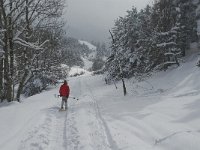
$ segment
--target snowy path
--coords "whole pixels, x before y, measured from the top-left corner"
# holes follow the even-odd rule
[[[16,128],[9,132],[13,136],[7,136],[5,141],[0,143],[3,150],[12,150],[17,148],[17,150],[83,150],[118,150],[117,144],[114,141],[108,128],[107,124],[101,114],[101,111],[96,100],[92,90],[92,87],[84,81],[84,77],[80,77],[76,78],[73,78],[70,80],[72,95],[77,97],[81,100],[77,101],[69,98],[69,107],[67,111],[59,112],[60,100],[46,95],[53,95],[58,92],[58,88],[37,95],[30,98],[21,104],[14,103],[10,108],[11,109],[10,114],[8,119],[4,118],[7,123],[12,122],[13,117],[17,111],[19,114],[19,122],[16,120],[20,125]],[[11,140],[11,145],[6,143]],[[5,109],[10,107],[6,107],[2,109]]]
[[[58,150],[56,149],[63,150],[72,149],[76,150],[79,142],[78,143],[77,136],[77,130],[74,126],[74,121],[73,119],[74,115],[73,108],[72,108],[66,112],[67,111],[59,112],[59,110],[58,112],[60,103],[58,102],[55,106],[48,108],[42,111],[42,114],[41,114],[44,118],[42,122],[35,126],[33,126],[29,129],[28,133],[25,134],[25,138],[19,143],[21,143],[18,149],[19,150],[25,150],[29,149],[34,150]],[[68,117],[68,112],[72,116]]]
[[[79,134],[80,141],[80,145],[79,149],[88,150],[114,150],[118,150],[116,144],[113,140],[106,123],[102,117],[100,112],[99,107],[92,92],[91,87],[81,78],[83,77],[79,77],[77,82],[77,79],[74,81],[78,83],[72,85],[77,86],[80,88],[72,87],[72,88],[76,89],[80,89],[79,90],[75,92],[75,95],[79,95],[79,99],[81,99],[78,105],[76,105],[75,112],[76,115],[74,116],[77,123],[77,127]]]
[[[56,88],[28,98],[21,103],[4,104],[0,105],[0,149],[3,150],[135,150],[190,150],[200,150],[200,99],[200,95],[199,91],[200,85],[197,81],[200,80],[199,72],[191,63],[181,67],[179,71],[175,70],[167,73],[165,76],[161,73],[154,78],[150,79],[146,82],[132,84],[131,80],[127,83],[127,87],[129,94],[124,98],[121,87],[121,83],[117,83],[117,89],[112,85],[106,85],[103,80],[103,76],[95,76],[87,75],[79,77],[69,78],[69,84],[71,88],[71,96],[79,97],[79,100],[69,99],[69,107],[67,111],[58,112],[60,105],[61,99],[55,98],[54,94],[58,93],[59,86]]]
[[[111,149],[116,150],[120,149],[117,147],[117,145],[113,139],[109,129],[106,122],[105,121],[101,114],[99,106],[94,95],[90,86],[86,83],[85,84],[88,90],[91,95],[90,94],[91,98],[91,99],[94,104],[94,108],[97,119],[99,122],[100,125],[101,123],[104,132],[105,132],[106,135],[104,136],[106,136],[109,143],[109,147],[110,145]]]

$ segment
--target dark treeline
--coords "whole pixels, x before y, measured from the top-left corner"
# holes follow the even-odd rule
[[[70,67],[74,66],[78,66],[83,67],[84,65],[84,61],[83,63],[82,57],[87,57],[91,52],[91,51],[88,47],[87,45],[83,44],[80,43],[79,40],[76,39],[71,37],[66,37],[62,39],[63,46],[64,45],[65,45],[62,50],[62,58],[61,56],[62,63],[66,64],[67,65]]]
[[[182,57],[186,56],[190,48],[190,44],[194,42],[198,42],[197,21],[199,17],[198,10],[199,1],[185,0],[158,0],[154,2],[153,6],[147,6],[139,12],[133,6],[132,10],[128,11],[126,16],[118,18],[115,22],[115,24],[111,31],[110,31],[112,39],[112,53],[107,62],[106,66],[108,73],[109,78],[115,79],[119,79],[122,77],[127,78],[135,76],[139,76],[150,72],[154,70],[165,70],[174,65],[179,66],[180,61]]]
[[[101,43],[92,41],[91,43],[95,46],[96,46],[96,54],[95,58],[93,58],[92,62],[93,62],[91,70],[94,71],[98,71],[102,69],[105,63],[106,59],[109,55],[109,51],[110,52],[108,48],[107,48],[105,43]]]

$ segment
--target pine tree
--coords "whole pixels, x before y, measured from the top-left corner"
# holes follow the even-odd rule
[[[175,64],[179,65],[178,58],[180,54],[180,49],[177,44],[178,32],[180,25],[177,21],[178,15],[177,10],[172,0],[161,0],[155,4],[155,13],[158,14],[158,19],[156,19],[157,23],[153,23],[156,25],[155,30],[155,38],[156,44],[154,48],[156,49],[155,53],[154,54],[155,59],[153,59],[154,61],[154,66],[158,69],[167,69],[169,65],[170,66],[174,64]]]
[[[178,11],[179,16],[178,21],[180,28],[178,35],[178,37],[177,42],[181,50],[182,54],[182,56],[185,56],[186,54],[186,49],[187,51],[190,47],[190,43],[198,41],[197,32],[196,12],[196,5],[190,0],[176,0],[176,6],[179,12]]]
[[[161,70],[165,70],[174,64],[179,66],[180,62],[180,58],[186,56],[186,50],[189,50],[191,42],[198,42],[197,32],[199,33],[197,29],[197,23],[196,21],[199,16],[199,7],[197,7],[198,1],[182,0],[156,0],[152,7],[148,6],[144,9],[139,12],[133,7],[133,9],[127,12],[126,16],[118,18],[113,28],[111,33],[112,37],[112,47],[111,55],[108,59],[106,65],[110,78],[120,79],[120,69],[126,78],[134,76],[138,76],[149,72],[156,69]],[[121,68],[117,65],[120,63]]]

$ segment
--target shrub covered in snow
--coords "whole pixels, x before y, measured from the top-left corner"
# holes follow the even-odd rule
[[[83,71],[75,73],[72,75],[70,75],[70,77],[74,77],[79,76],[85,74],[85,72]]]
[[[23,93],[26,96],[31,96],[37,94],[41,92],[47,88],[49,84],[52,84],[52,80],[50,78],[40,75],[36,75],[38,76],[35,76],[29,80],[29,81],[24,88]]]

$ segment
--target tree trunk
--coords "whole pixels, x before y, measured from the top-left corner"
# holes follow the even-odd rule
[[[126,96],[127,92],[124,79],[123,70],[122,69],[120,60],[118,60],[118,63],[120,71],[121,78],[123,86],[123,90],[124,96]],[[112,42],[113,45],[115,42],[112,32],[109,30],[112,40],[113,44]],[[116,51],[116,50],[115,49],[115,51]]]
[[[10,75],[10,68],[9,57],[8,42],[8,34],[9,33],[5,32],[4,39],[5,43],[4,41],[5,44],[4,49],[5,53],[4,66],[4,71],[5,87],[5,97],[9,103],[10,102],[12,101],[12,81],[10,77],[11,73]]]
[[[123,88],[124,96],[126,96],[127,92],[125,84],[124,78],[122,78]]]
[[[25,82],[28,76],[29,72],[30,71],[26,70],[25,71],[24,75],[23,75],[21,80],[19,84],[19,86],[17,92],[16,99],[19,103],[20,101],[20,96],[23,90]]]
[[[19,103],[20,101],[20,96],[22,92],[25,85],[25,83],[29,74],[29,70],[27,70],[28,61],[27,57],[29,48],[25,47],[23,52],[24,54],[23,53],[24,59],[23,57],[24,61],[24,67],[25,71],[24,74],[23,74],[21,79],[19,85],[17,92],[16,99]],[[28,42],[28,38],[30,29],[29,20],[29,15],[28,4],[29,0],[26,0],[26,8],[25,10],[26,16],[25,20],[26,18],[26,24],[25,41]]]
[[[3,93],[3,59],[0,58],[0,98],[1,102],[2,102],[4,98]]]
[[[0,98],[1,102],[2,102],[4,98],[3,93],[4,93],[3,88],[3,80],[4,76],[3,73],[4,69],[3,64],[3,57],[2,59],[0,55]],[[3,24],[2,20],[3,22],[2,15],[2,10],[0,10],[0,26],[3,27],[3,26],[2,22]],[[2,1],[0,0],[0,9],[2,5],[1,6]]]
[[[12,18],[12,14],[10,13],[8,19],[8,25],[9,23],[8,31],[9,39],[8,37],[9,45],[10,55],[9,53],[10,59],[9,58],[10,62],[10,83],[11,85],[10,84],[11,88],[12,100],[14,100],[14,93],[13,95],[14,89],[14,53],[13,46],[14,48],[13,43],[14,45],[13,40],[13,31]],[[10,0],[10,11],[12,10],[12,0]]]
[[[123,86],[124,97],[125,95],[126,97],[127,92],[124,79],[123,71],[121,66],[121,62],[118,60],[120,70],[120,74]]]

